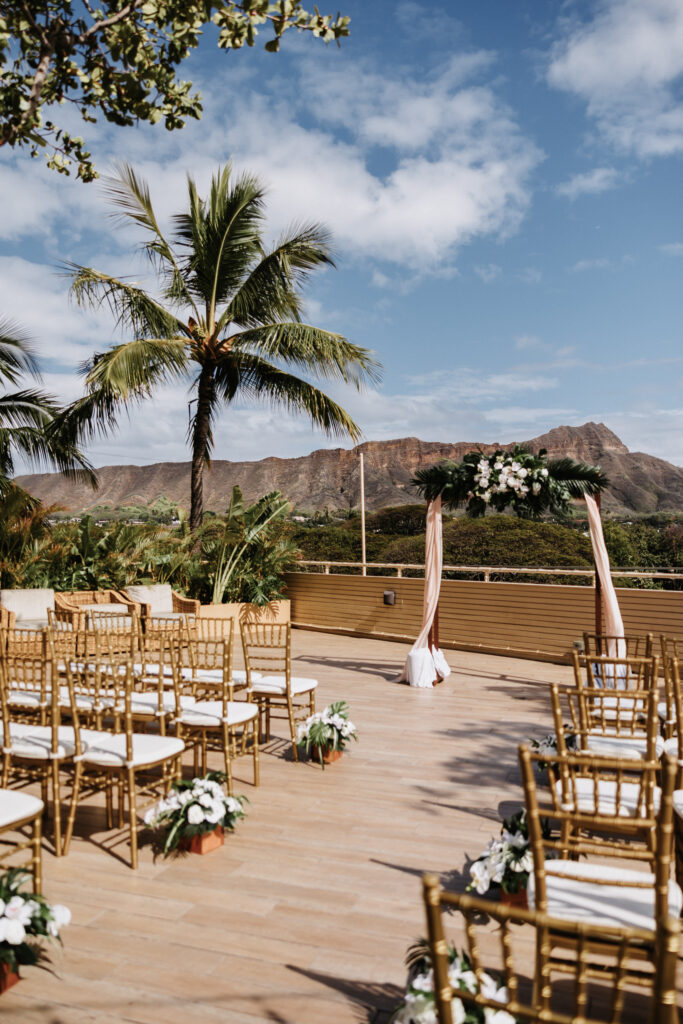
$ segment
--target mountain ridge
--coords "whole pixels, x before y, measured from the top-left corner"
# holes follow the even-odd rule
[[[414,437],[365,442],[353,449],[318,449],[305,456],[290,458],[271,456],[258,460],[236,462],[214,459],[211,470],[205,474],[205,509],[222,512],[228,505],[232,488],[236,483],[250,502],[270,490],[279,489],[297,507],[308,510],[328,508],[357,507],[360,501],[360,462],[358,452],[364,453],[366,501],[369,510],[418,500],[410,482],[416,470],[444,459],[459,460],[466,452],[478,448],[487,453],[499,448],[510,449],[518,442],[534,450],[546,448],[550,457],[568,456],[601,466],[611,481],[602,503],[607,510],[620,513],[629,512],[683,511],[683,469],[647,453],[631,452],[607,425],[590,421],[580,426],[559,426],[531,440],[509,443],[451,442],[423,441]],[[95,506],[145,505],[163,496],[187,508],[189,501],[190,464],[186,462],[165,462],[142,466],[122,465],[99,468],[100,489],[96,491],[54,473],[29,474],[16,477],[19,484],[47,504],[56,504],[74,512],[83,512]]]

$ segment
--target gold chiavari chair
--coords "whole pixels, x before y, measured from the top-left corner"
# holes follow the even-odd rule
[[[261,731],[269,740],[271,718],[286,718],[289,723],[294,760],[298,762],[298,750],[296,740],[296,723],[315,712],[315,692],[318,684],[316,679],[305,677],[294,677],[291,673],[291,623],[281,624],[242,622],[241,631],[248,691],[258,703],[266,726]],[[274,709],[285,714],[272,714]]]
[[[7,689],[6,698],[14,720],[45,725],[50,707],[51,663],[46,657],[47,647],[46,630],[35,630],[21,629],[0,631],[0,656],[5,668],[4,678]]]
[[[0,789],[0,845],[10,847],[0,858],[0,868],[7,870],[11,868],[19,868],[29,871],[33,878],[33,891],[40,894],[42,886],[42,852],[41,848],[42,830],[42,817],[45,805],[42,800],[30,794],[10,789]],[[26,839],[19,834],[19,830],[30,827],[31,831],[30,837]],[[21,856],[25,850],[28,854],[28,858]]]
[[[575,687],[563,689],[577,741],[578,749],[613,757],[630,757],[654,760],[664,753],[664,740],[659,736],[658,713],[658,658],[644,659],[614,659],[604,658],[580,659],[574,655]],[[605,685],[606,681],[618,680],[618,685]],[[585,681],[582,669],[588,674]]]
[[[673,797],[674,809],[674,832],[676,877],[679,885],[683,886],[683,696],[680,663],[677,657],[673,656],[673,651],[678,651],[678,644],[675,640],[672,646],[668,646],[671,642],[662,637],[665,657],[665,672],[667,691],[667,717],[670,728],[669,738],[665,740],[664,747],[666,755],[675,760],[677,767],[676,786]],[[683,644],[681,644],[681,653],[683,653]]]
[[[435,875],[425,875],[422,879],[437,1024],[454,1024],[467,1014],[496,1021],[553,1024],[624,1024],[628,1019],[650,1024],[676,1024],[676,969],[680,940],[680,924],[675,918],[664,918],[654,930],[607,926],[557,919],[539,911],[508,907],[465,894],[444,891]],[[472,968],[468,975],[452,970],[452,950],[456,950],[444,927],[444,913],[456,911],[461,952],[466,954]],[[642,964],[642,948],[655,949],[654,967],[637,993],[628,983]],[[530,931],[533,952],[523,940]],[[634,999],[639,1000],[634,1014],[628,1018]]]
[[[233,794],[231,759],[251,753],[253,760],[254,785],[259,786],[259,708],[248,693],[248,700],[235,701],[235,689],[244,688],[245,683],[234,685],[232,672],[233,620],[214,620],[201,618],[191,625],[192,645],[193,649],[191,674],[185,681],[199,697],[183,707],[182,700],[184,695],[178,685],[176,731],[195,752],[195,771],[207,773],[207,751],[212,750],[222,753],[228,793]]]
[[[652,633],[641,635],[635,635],[631,634],[622,636],[583,632],[583,656],[588,657],[599,656],[635,658],[643,657],[647,658],[652,657],[654,648],[654,638]]]
[[[180,776],[180,761],[184,748],[182,738],[135,732],[131,704],[134,685],[133,669],[130,661],[122,671],[105,674],[84,663],[67,665],[67,678],[75,740],[76,753],[68,820],[64,843],[64,853],[69,851],[78,803],[85,796],[104,790],[107,802],[108,825],[112,824],[111,809],[114,784],[123,790],[128,803],[131,867],[136,870],[138,863],[137,794],[143,794],[158,800],[160,792],[167,793],[173,780]],[[122,713],[109,720],[110,729],[93,730],[81,728],[80,695],[90,695],[99,688],[106,688],[101,699],[113,699],[116,708],[123,708]],[[120,717],[121,731],[115,730]]]
[[[74,758],[76,751],[72,727],[61,724],[60,690],[58,685],[53,685],[56,676],[51,655],[47,653],[42,660],[48,705],[42,722],[22,720],[21,709],[10,703],[11,690],[7,674],[12,665],[11,654],[0,660],[0,712],[2,731],[2,773],[0,784],[5,789],[11,780],[40,782],[43,803],[48,804],[48,790],[51,790],[53,809],[55,855],[61,856],[61,792],[60,773]],[[12,652],[14,646],[10,643],[5,649]]]
[[[657,763],[581,756],[542,756],[549,769],[550,789],[540,794],[534,774],[534,764],[540,758],[523,745],[519,751],[533,865],[528,887],[529,905],[558,919],[585,923],[594,926],[638,928],[654,933],[669,916],[679,917],[683,903],[683,893],[670,876],[672,846],[674,765],[666,758],[661,767],[661,789],[658,812],[654,813],[654,780]],[[645,943],[640,954],[642,960],[655,966],[657,951],[654,943]],[[613,783],[613,800],[608,802],[603,782]],[[632,983],[643,984],[643,972],[633,972]],[[634,797],[625,787],[638,787]]]

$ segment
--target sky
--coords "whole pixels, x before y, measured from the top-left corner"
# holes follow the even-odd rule
[[[505,442],[532,438],[555,426],[602,420],[630,447],[683,465],[683,221],[683,4],[678,0],[480,0],[473,4],[420,0],[334,0],[351,19],[351,36],[338,48],[291,32],[276,56],[260,49],[220,52],[210,31],[183,71],[203,93],[204,118],[170,134],[162,125],[126,128],[68,123],[84,135],[102,174],[124,159],[148,180],[162,222],[185,206],[188,172],[203,192],[216,168],[231,159],[236,169],[255,172],[266,182],[269,239],[294,222],[320,221],[332,231],[337,267],[316,274],[306,292],[306,319],[371,349],[384,366],[383,382],[360,393],[339,385],[326,388],[357,420],[367,441],[412,436],[435,441]],[[39,160],[1,149],[0,184],[5,198],[0,224],[0,309],[29,332],[40,355],[45,385],[66,402],[83,390],[76,368],[93,353],[125,340],[105,311],[81,311],[68,301],[68,284],[59,268],[65,259],[149,284],[148,269],[135,252],[141,237],[113,222],[101,183],[85,184],[48,171]],[[181,384],[165,388],[87,451],[95,465],[185,460],[189,394]],[[217,421],[214,456],[234,460],[295,456],[341,444],[299,419],[265,405],[234,404]]]

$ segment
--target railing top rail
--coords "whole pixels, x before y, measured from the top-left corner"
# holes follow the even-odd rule
[[[596,570],[592,567],[522,567],[487,565],[443,565],[441,572],[533,575],[594,576]],[[297,564],[303,566],[312,566],[364,569],[389,569],[399,571],[424,571],[424,563],[404,563],[341,561],[325,560],[300,560]],[[620,578],[665,579],[670,580],[683,579],[683,573],[660,567],[648,569],[621,569],[615,566],[611,570],[611,576]]]

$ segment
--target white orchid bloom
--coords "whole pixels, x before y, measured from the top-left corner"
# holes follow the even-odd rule
[[[17,918],[3,917],[0,921],[0,941],[4,941],[11,945],[19,945],[24,942],[26,934],[23,923]]]
[[[478,894],[483,895],[489,890],[491,882],[491,877],[488,862],[484,860],[478,860],[473,863],[470,868],[470,873],[476,890]]]
[[[33,913],[31,905],[34,901],[24,899],[22,895],[14,895],[6,905],[5,910],[5,916],[8,920],[20,922],[23,928],[30,924]]]
[[[411,988],[420,992],[433,993],[434,989],[433,975],[433,971],[429,970],[427,973],[418,975],[411,981]]]
[[[204,813],[201,807],[196,804],[192,804],[187,811],[187,819],[189,824],[196,825],[201,824],[204,820]]]

